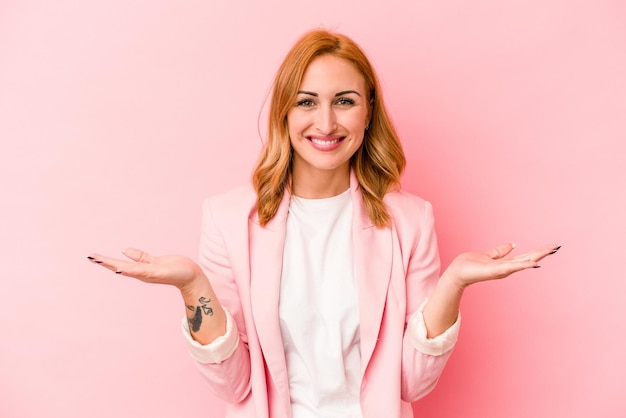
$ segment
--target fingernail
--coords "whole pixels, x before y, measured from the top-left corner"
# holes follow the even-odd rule
[[[551,255],[556,253],[561,247],[560,245],[558,246],[552,250],[549,254]]]
[[[536,266],[533,266],[533,268],[539,268],[542,266],[538,265],[534,265]]]
[[[512,248],[514,249],[518,246],[517,245],[516,243],[511,243]]]
[[[89,256],[86,257],[90,260],[95,260],[93,257]]]
[[[94,262],[98,264],[102,264],[103,262],[98,260],[94,260]]]
[[[115,274],[120,274],[123,272],[119,271],[116,271]]]

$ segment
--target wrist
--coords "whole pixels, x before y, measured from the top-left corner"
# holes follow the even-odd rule
[[[198,268],[191,279],[184,284],[179,286],[179,290],[184,299],[193,298],[198,294],[202,294],[213,293],[208,279],[201,269]]]
[[[438,283],[438,287],[442,287],[449,292],[455,292],[453,293],[463,294],[464,290],[470,285],[463,281],[456,275],[446,271],[440,278]]]

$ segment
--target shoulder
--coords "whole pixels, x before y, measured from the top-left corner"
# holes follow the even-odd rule
[[[432,216],[432,205],[426,200],[418,196],[400,189],[389,192],[385,195],[384,202],[389,213],[396,222],[399,221],[407,220],[407,218],[413,222],[416,222],[416,217],[420,219],[426,216]]]
[[[435,221],[432,206],[430,202],[420,197],[402,190],[398,190],[388,193],[385,197],[384,201],[387,209],[392,219],[392,229],[397,236],[403,248],[410,248],[415,249],[420,242],[424,242],[428,245],[434,243],[436,249],[436,241],[434,241],[435,232]]]

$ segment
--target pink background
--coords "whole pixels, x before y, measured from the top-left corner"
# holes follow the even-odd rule
[[[96,268],[84,258],[92,250],[114,255],[131,244],[153,252],[196,255],[202,198],[246,182],[260,147],[258,119],[275,70],[289,47],[303,31],[320,26],[345,32],[362,45],[378,69],[390,109],[406,147],[409,163],[403,186],[434,203],[444,265],[459,251],[485,249],[503,241],[516,241],[523,250],[551,241],[564,247],[538,269],[469,289],[463,303],[464,324],[458,346],[435,392],[415,404],[416,416],[445,418],[586,417],[626,417],[626,283],[623,246],[626,233],[626,6],[619,0],[441,1],[292,1],[238,2],[154,0],[77,1],[5,0],[0,3],[0,237],[0,417],[222,417],[224,404],[210,395],[186,352],[178,327],[185,310],[175,289],[138,283]]]

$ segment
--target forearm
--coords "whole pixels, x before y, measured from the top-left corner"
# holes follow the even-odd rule
[[[228,311],[221,306],[206,279],[191,290],[181,290],[186,307],[186,319],[181,322],[182,333],[187,344],[190,356],[196,361],[200,371],[209,383],[214,394],[229,403],[239,403],[250,393],[250,378],[251,374],[250,355],[247,346],[243,344],[235,321]]]
[[[456,322],[464,289],[464,287],[459,285],[451,276],[444,273],[439,280],[435,290],[424,307],[423,312],[424,319],[427,331],[427,338],[433,338],[440,335]]]
[[[186,309],[186,316],[189,324],[189,328],[192,338],[203,345],[209,344],[219,337],[225,334],[226,330],[226,318],[224,310],[210,284],[206,277],[203,273],[187,288],[181,289],[181,293]]]

